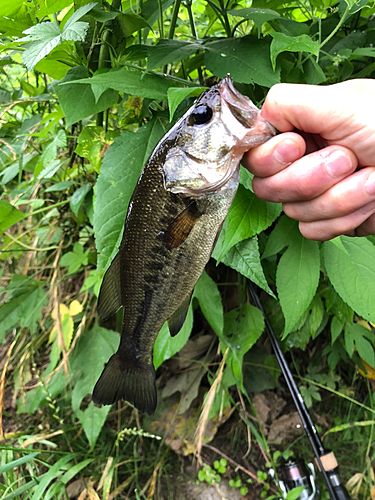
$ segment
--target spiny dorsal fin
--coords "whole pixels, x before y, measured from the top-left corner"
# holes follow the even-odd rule
[[[191,293],[188,297],[179,307],[168,320],[168,325],[170,333],[172,337],[178,333],[182,327],[186,318],[192,294]]]
[[[199,219],[202,214],[197,207],[196,202],[192,201],[174,220],[167,229],[165,233],[164,242],[165,246],[169,249],[173,249],[178,247],[186,240],[189,235],[195,224]]]
[[[122,305],[121,286],[121,257],[119,251],[104,275],[104,277],[101,286],[98,299],[98,314],[101,320],[104,321],[117,312]]]

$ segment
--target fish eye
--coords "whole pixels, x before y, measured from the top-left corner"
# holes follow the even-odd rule
[[[213,115],[213,112],[211,108],[207,105],[203,104],[204,105],[199,105],[189,117],[189,125],[200,125],[208,123],[211,119]]]

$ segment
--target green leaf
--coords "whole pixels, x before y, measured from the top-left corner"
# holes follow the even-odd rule
[[[93,8],[97,5],[97,3],[91,2],[77,9],[66,22],[63,28],[63,33],[65,33],[67,37],[68,35],[72,30],[72,32],[76,32],[75,26],[80,23],[76,22],[83,17],[86,14]],[[73,40],[77,40],[79,39],[71,38],[64,38],[67,39]],[[88,23],[82,23],[82,24],[88,25]],[[79,40],[83,41],[83,39]]]
[[[277,223],[275,227],[269,237],[266,244],[264,251],[262,255],[262,260],[276,254],[283,250],[287,246],[288,246],[293,239],[299,237],[298,222],[289,218],[284,214]]]
[[[94,7],[95,3],[90,3],[78,9],[69,19],[66,23],[62,32],[57,24],[49,22],[40,23],[29,28],[24,31],[27,36],[16,41],[19,42],[30,42],[22,55],[22,59],[29,70],[32,70],[37,63],[51,52],[54,48],[65,40],[76,41],[84,41],[89,24],[85,22],[77,22],[81,17]]]
[[[25,50],[22,54],[22,60],[30,72],[37,63],[47,55],[62,41],[61,32],[57,24],[49,22],[45,22],[33,26],[24,31],[27,36],[16,41],[21,42],[30,42]]]
[[[153,359],[155,370],[166,360],[172,357],[180,350],[181,350],[189,339],[193,324],[193,318],[192,305],[190,304],[184,325],[176,336],[172,337],[170,336],[167,323],[165,323],[159,333],[154,345],[153,355]]]
[[[249,279],[259,286],[273,297],[276,298],[274,294],[267,283],[261,263],[257,237],[253,237],[242,241],[233,246],[222,258],[222,263],[230,267]]]
[[[152,70],[156,68],[162,67],[167,64],[179,61],[189,57],[203,47],[200,43],[181,40],[160,39],[155,46],[150,46],[148,49],[148,53],[147,70]]]
[[[306,81],[307,84],[318,85],[325,82],[327,78],[324,72],[314,58],[309,58],[303,65]]]
[[[0,474],[2,474],[16,467],[18,467],[23,464],[26,463],[36,457],[39,453],[40,452],[35,452],[33,453],[28,453],[24,456],[18,459],[12,461],[0,467]]]
[[[95,325],[90,331],[80,337],[79,341],[73,352],[71,362],[71,367],[75,383],[72,394],[72,408],[80,421],[91,447],[93,447],[110,410],[111,406],[94,407],[92,401],[84,411],[80,409],[81,402],[85,398],[87,394],[91,394],[94,387],[107,361],[118,348],[119,340],[119,334],[110,330]]]
[[[70,206],[72,211],[76,217],[78,217],[78,213],[81,206],[86,196],[91,189],[91,185],[90,184],[86,184],[78,189],[74,192],[70,199]]]
[[[64,267],[69,266],[67,275],[73,274],[79,270],[82,266],[86,266],[88,263],[88,255],[91,249],[87,249],[85,253],[81,244],[76,242],[73,248],[73,252],[68,252],[63,255],[60,260],[60,266]]]
[[[6,334],[10,329],[16,326],[29,329],[30,333],[35,333],[38,323],[42,316],[42,308],[46,306],[48,301],[47,296],[39,282],[34,282],[32,279],[31,282],[27,288],[28,292],[17,296],[8,302],[4,303],[0,306],[0,342],[3,342]]]
[[[6,201],[0,199],[0,236],[11,226],[17,222],[30,215],[31,214],[26,214],[20,211]]]
[[[33,496],[32,494],[31,500],[39,500],[44,497],[45,491],[49,484],[63,474],[68,466],[67,464],[75,458],[70,453],[61,458],[49,468],[48,472],[47,472],[38,478],[38,485],[35,490]]]
[[[226,252],[238,242],[251,237],[259,233],[271,225],[274,220],[281,214],[281,204],[269,203],[259,199],[250,191],[239,185],[239,187],[227,217],[228,223],[227,229],[225,235],[225,239],[218,260],[220,261]]]
[[[358,314],[368,321],[375,322],[375,248],[370,241],[365,238],[350,238],[342,235],[340,238],[345,251],[342,250],[330,241],[323,244],[323,253],[326,270],[329,278],[334,288],[340,297]]]
[[[9,17],[16,13],[20,8],[22,5],[24,0],[2,0],[0,6],[0,16]]]
[[[273,71],[269,57],[270,45],[269,41],[265,39],[258,39],[252,36],[246,36],[246,37],[217,40],[205,44],[205,64],[210,71],[221,78],[224,78],[228,72],[236,82],[243,83],[255,83],[269,88],[273,85],[280,82],[280,70]]]
[[[97,173],[99,173],[102,160],[102,149],[105,144],[109,144],[120,134],[116,131],[110,131],[106,132],[102,127],[94,126],[88,126],[83,128],[77,140],[78,143],[75,151],[79,156],[87,158]]]
[[[50,14],[56,13],[71,5],[72,4],[71,0],[44,0],[43,2],[38,5],[38,17],[41,19],[46,16]]]
[[[294,488],[287,493],[286,500],[297,500],[305,489],[305,487],[304,486],[300,486]]]
[[[270,20],[276,19],[280,17],[279,13],[273,10],[269,9],[262,9],[250,7],[251,8],[245,8],[236,10],[231,8],[228,12],[231,15],[244,18],[244,19],[253,20],[258,29],[258,36],[260,36],[262,25]]]
[[[96,194],[94,210],[94,228],[98,258],[98,269],[103,271],[116,250],[116,246],[119,242],[123,228],[129,202],[133,191],[142,169],[155,146],[165,132],[160,120],[155,118],[134,133],[128,131],[116,138],[106,153],[102,164],[101,171],[96,184]]]
[[[194,297],[197,298],[200,307],[205,317],[212,328],[219,337],[222,335],[224,323],[223,312],[223,308],[220,294],[216,284],[207,274],[205,271],[195,286]]]
[[[195,97],[200,95],[203,91],[207,89],[207,87],[199,87],[193,88],[189,87],[183,88],[170,87],[167,92],[170,117],[168,118],[172,121],[175,112],[178,106],[182,100],[188,97]]]
[[[354,14],[365,6],[368,5],[368,0],[341,0],[339,6],[339,12],[341,17],[343,16],[346,10],[346,6],[350,7],[349,8],[349,12],[347,13],[347,17]]]
[[[310,31],[309,25],[307,23],[299,22],[288,18],[282,17],[278,17],[277,24],[279,25],[281,32],[292,37],[297,36],[304,34],[309,35]]]
[[[98,86],[102,91],[106,89],[111,89],[129,94],[151,99],[166,99],[168,88],[178,86],[179,82],[175,79],[154,73],[144,73],[142,70],[130,69],[123,67],[122,68],[109,71],[105,73],[96,74],[91,78],[81,78],[72,82],[76,85],[85,85]],[[64,84],[59,84],[59,89]],[[196,84],[191,85],[195,87]]]
[[[228,346],[231,350],[227,358],[227,364],[232,367],[233,374],[242,388],[242,369],[243,357],[246,353],[256,342],[264,330],[264,321],[263,316],[259,309],[246,302],[241,308],[233,310],[225,314],[224,319],[224,335],[221,339],[221,347],[223,353]]]
[[[117,92],[110,90],[106,90],[100,97],[97,102],[90,85],[76,83],[82,79],[86,81],[88,74],[88,69],[82,66],[78,66],[69,70],[66,75],[60,83],[54,85],[54,89],[58,97],[62,109],[67,120],[66,126],[68,127],[74,123],[87,117],[105,110],[117,103],[118,97]],[[70,83],[73,79],[75,83]]]
[[[347,351],[349,356],[352,357],[354,353],[354,344],[360,358],[372,367],[375,367],[375,360],[374,349],[372,345],[366,337],[370,335],[373,341],[373,334],[369,332],[366,328],[356,323],[352,324],[346,324],[345,329],[345,347]]]
[[[336,340],[340,334],[342,332],[344,323],[339,319],[335,316],[332,317],[330,329],[331,333],[331,344],[333,344]]]
[[[276,280],[276,285],[281,307],[285,318],[285,325],[283,339],[290,332],[309,306],[315,294],[318,285],[320,273],[320,260],[319,247],[318,242],[307,240],[300,234],[291,241],[289,247],[282,256],[277,267]]]
[[[276,66],[276,59],[279,54],[286,51],[291,52],[306,52],[311,53],[317,56],[319,53],[319,41],[313,41],[309,36],[304,34],[296,37],[288,36],[282,33],[274,32],[269,34],[274,38],[271,45],[270,52],[271,59],[273,70]]]

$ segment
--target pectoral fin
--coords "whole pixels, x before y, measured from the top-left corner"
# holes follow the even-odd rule
[[[197,207],[196,202],[192,201],[176,218],[169,226],[165,233],[164,242],[165,246],[169,249],[177,248],[186,240],[194,226],[201,216],[202,214]]]
[[[191,299],[192,293],[180,306],[168,320],[168,325],[170,333],[172,337],[178,333],[182,327],[186,318]]]
[[[100,289],[97,308],[100,319],[104,321],[117,312],[122,305],[121,286],[121,257],[119,252],[114,259],[104,275],[103,281]]]

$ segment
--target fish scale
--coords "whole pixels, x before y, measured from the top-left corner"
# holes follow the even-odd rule
[[[92,400],[97,404],[111,404],[119,400],[127,401],[143,412],[150,414],[155,411],[157,399],[155,383],[155,373],[152,361],[153,345],[162,326],[167,320],[171,335],[176,335],[184,322],[194,287],[211,255],[220,230],[237,190],[239,179],[239,162],[245,151],[264,142],[274,135],[274,129],[260,117],[259,111],[247,97],[241,95],[233,86],[228,75],[222,82],[205,92],[157,145],[146,164],[136,186],[128,209],[122,241],[118,253],[105,274],[98,299],[98,312],[101,319],[106,319],[122,306],[124,311],[119,349],[107,363],[93,391]]]

